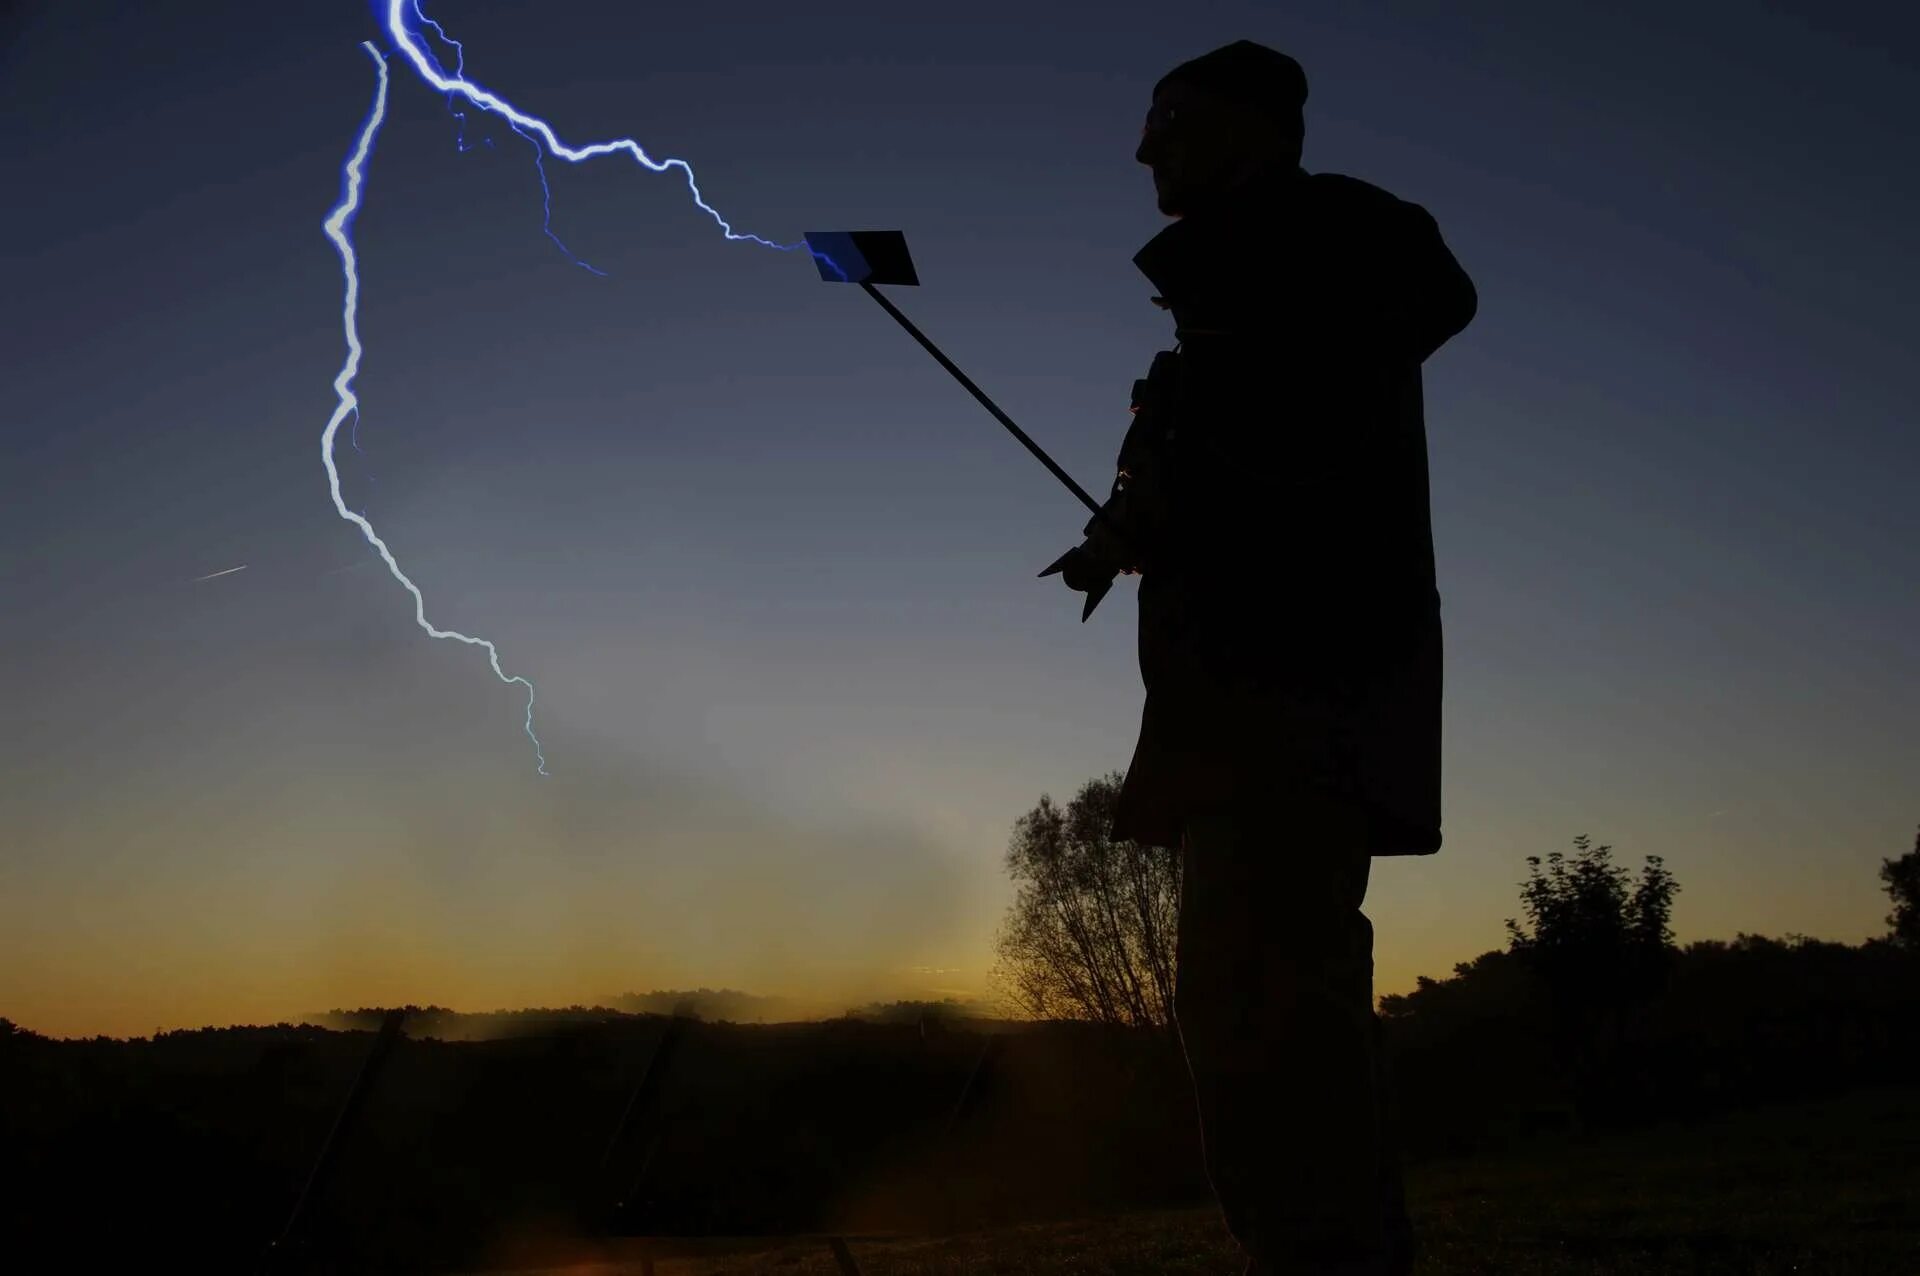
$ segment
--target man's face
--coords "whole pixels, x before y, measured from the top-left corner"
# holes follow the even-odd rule
[[[1275,130],[1271,122],[1201,89],[1173,80],[1156,92],[1146,119],[1135,160],[1150,167],[1160,212],[1175,217],[1183,216],[1231,188],[1250,168],[1272,154]]]

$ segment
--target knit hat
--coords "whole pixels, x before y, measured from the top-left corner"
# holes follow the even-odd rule
[[[1182,81],[1246,108],[1261,111],[1292,127],[1296,135],[1304,133],[1301,110],[1309,92],[1305,75],[1298,61],[1278,51],[1248,40],[1239,40],[1174,67],[1155,86],[1156,93],[1170,81]]]

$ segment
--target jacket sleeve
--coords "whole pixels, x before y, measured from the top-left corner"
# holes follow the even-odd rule
[[[1420,205],[1401,202],[1402,244],[1401,278],[1393,282],[1403,291],[1406,335],[1419,362],[1423,362],[1470,323],[1477,311],[1477,293],[1471,280],[1442,239],[1436,220]]]

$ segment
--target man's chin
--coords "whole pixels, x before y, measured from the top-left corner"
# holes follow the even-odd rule
[[[1158,210],[1164,215],[1175,218],[1183,216],[1185,211],[1185,201],[1178,192],[1156,192],[1156,199]]]

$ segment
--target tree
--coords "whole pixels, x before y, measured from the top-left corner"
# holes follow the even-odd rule
[[[1511,950],[1546,983],[1553,1000],[1560,1048],[1581,1055],[1604,1037],[1618,1038],[1627,1012],[1652,1000],[1667,984],[1676,954],[1669,922],[1672,898],[1680,887],[1659,856],[1649,855],[1637,886],[1628,870],[1611,862],[1611,848],[1582,835],[1574,838],[1575,855],[1570,864],[1561,852],[1548,855],[1544,874],[1540,857],[1528,856],[1529,876],[1520,891],[1531,929],[1507,918]]]
[[[1005,862],[1018,891],[999,932],[996,979],[1020,1011],[1035,1018],[1070,1018],[1171,1031],[1179,886],[1177,857],[1163,849],[1108,837],[1122,778],[1118,773],[1088,781],[1064,809],[1047,796],[1015,823]]]
[[[1916,832],[1914,849],[1896,859],[1883,860],[1879,875],[1895,907],[1887,919],[1893,941],[1909,948],[1920,949],[1920,832]]]

